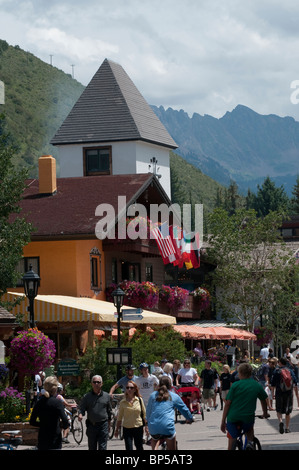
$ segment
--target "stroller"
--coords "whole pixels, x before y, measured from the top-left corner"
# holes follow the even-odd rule
[[[191,387],[183,387],[176,390],[176,391],[182,399],[188,408],[192,413],[193,414],[198,414],[200,415],[202,420],[204,420],[204,412],[203,407],[201,401],[202,396],[201,392],[199,388],[194,386],[189,386]],[[180,414],[178,410],[176,410],[176,414],[175,418],[177,423],[178,417]],[[192,400],[196,400],[193,403]],[[191,408],[190,405],[190,401],[191,403]]]

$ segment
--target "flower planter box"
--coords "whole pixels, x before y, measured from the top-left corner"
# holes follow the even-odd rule
[[[38,428],[32,426],[28,423],[0,423],[0,432],[5,431],[15,431],[19,430],[21,431],[22,439],[22,445],[35,446],[37,446],[38,440]]]

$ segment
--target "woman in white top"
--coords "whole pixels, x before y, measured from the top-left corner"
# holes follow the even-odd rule
[[[171,388],[173,385],[173,377],[172,373],[173,369],[173,364],[169,363],[166,363],[163,370],[163,376],[167,376],[170,380],[171,382]]]
[[[199,378],[196,369],[192,368],[191,369],[191,364],[190,360],[186,359],[185,359],[183,364],[183,368],[180,369],[176,380],[176,384],[177,386],[181,385],[182,387],[185,386],[189,386],[198,385]]]

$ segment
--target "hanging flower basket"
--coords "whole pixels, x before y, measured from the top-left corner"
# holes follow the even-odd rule
[[[254,334],[256,335],[257,339],[254,341],[257,346],[262,346],[265,344],[269,344],[271,341],[273,337],[273,334],[271,330],[270,330],[266,327],[258,327],[254,329]]]
[[[31,376],[46,368],[50,367],[53,363],[56,355],[55,343],[40,331],[35,328],[18,332],[18,335],[12,340],[9,353],[10,359],[10,365],[15,368],[21,373],[26,376]]]
[[[158,303],[159,297],[159,289],[153,283],[149,282],[144,282],[140,283],[135,281],[123,281],[118,285],[125,293],[124,301],[124,305],[138,308],[151,309],[156,307]],[[106,290],[106,297],[107,301],[113,302],[112,293],[118,286],[115,284],[111,284]]]
[[[209,294],[208,290],[202,287],[197,287],[193,292],[193,296],[194,300],[197,304],[200,310],[204,311],[205,310],[209,307],[211,299],[210,292]]]
[[[189,292],[188,290],[181,288],[177,286],[172,287],[164,285],[159,289],[159,300],[167,305],[168,310],[175,312],[185,307],[188,298]]]
[[[181,288],[177,286],[173,287],[163,285],[160,288],[151,282],[144,282],[140,283],[135,281],[124,281],[117,285],[115,284],[110,285],[106,290],[106,300],[113,303],[112,293],[118,286],[125,292],[124,305],[138,308],[138,307],[146,309],[153,309],[157,308],[159,302],[159,311],[160,309],[160,305],[164,304],[166,312],[173,311],[177,311],[185,307],[188,298],[189,292],[188,290]]]

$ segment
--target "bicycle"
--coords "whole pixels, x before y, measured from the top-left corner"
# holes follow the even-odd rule
[[[151,438],[155,441],[156,441],[154,448],[151,450],[159,450],[160,447],[160,450],[167,450],[167,440],[169,437],[170,436],[160,435],[152,435]],[[175,441],[175,450],[178,450],[178,442],[176,438],[177,437],[174,437]]]
[[[247,436],[242,427],[242,422],[241,422],[237,425],[239,433],[232,446],[232,450],[262,450],[262,448],[260,442],[257,437],[254,436],[253,441],[248,442]]]
[[[109,439],[112,439],[114,435],[115,431],[119,407],[120,400],[123,398],[123,394],[118,394],[120,395],[113,395],[112,402],[112,414],[110,426]],[[124,427],[120,426],[119,431],[119,439],[123,440],[123,428]]]
[[[17,430],[19,431],[2,431],[1,434],[5,437],[0,437],[0,451],[3,450],[16,450],[18,446],[22,444],[22,438],[20,433],[21,431]]]
[[[67,400],[68,404],[72,407],[70,412],[67,408],[66,413],[70,415],[71,422],[70,425],[70,433],[72,433],[74,440],[79,446],[83,439],[83,425],[82,421],[79,420],[77,404],[76,405],[74,401]]]

